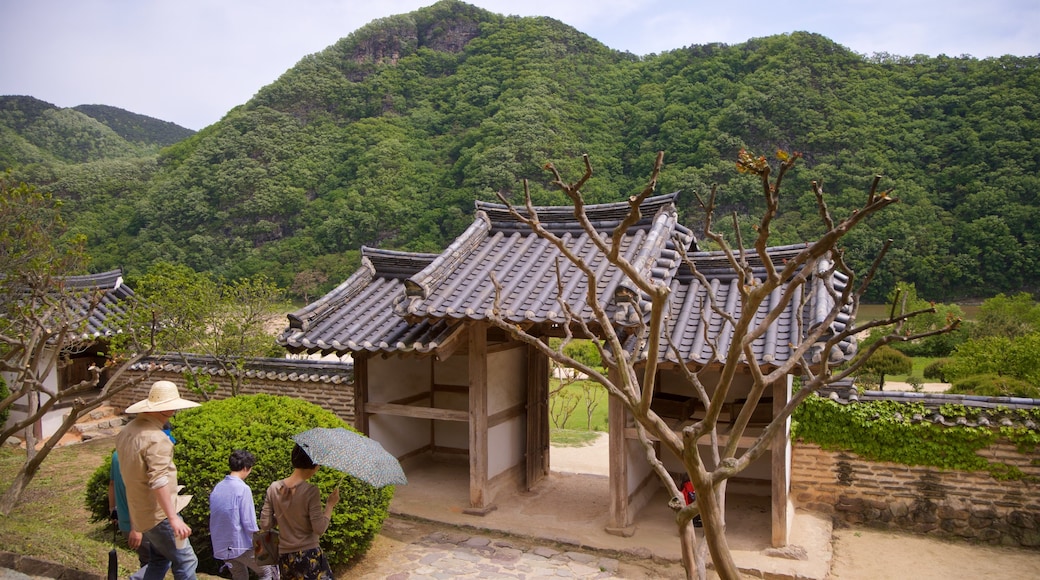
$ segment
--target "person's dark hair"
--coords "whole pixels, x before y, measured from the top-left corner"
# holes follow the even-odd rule
[[[240,471],[246,468],[252,468],[255,464],[255,458],[253,454],[245,450],[239,449],[234,451],[230,454],[228,462],[230,470],[231,472]]]
[[[299,444],[295,444],[291,456],[292,467],[300,469],[313,469],[316,465]]]

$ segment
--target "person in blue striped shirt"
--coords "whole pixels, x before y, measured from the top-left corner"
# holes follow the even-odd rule
[[[255,463],[255,457],[247,450],[234,450],[229,457],[229,474],[215,486],[209,497],[210,509],[209,524],[214,558],[222,560],[230,569],[232,580],[248,580],[250,568],[263,580],[278,580],[277,566],[261,566],[256,563],[252,546],[252,536],[258,529],[255,508],[251,490],[245,482]]]

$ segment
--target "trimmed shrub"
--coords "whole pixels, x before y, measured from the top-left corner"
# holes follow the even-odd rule
[[[993,374],[982,374],[968,377],[953,382],[947,393],[997,397],[1007,397],[1040,398],[1040,388],[1025,381],[1010,377]]]
[[[0,375],[0,400],[6,399],[10,394],[10,392],[5,379]],[[10,406],[0,409],[0,427],[5,426],[10,412]]]
[[[110,452],[99,467],[93,473],[87,482],[85,496],[85,506],[90,515],[90,521],[93,523],[109,521],[108,485],[110,480],[110,472],[112,464],[112,453]]]
[[[288,476],[292,471],[290,456],[293,444],[291,436],[314,427],[342,427],[357,431],[331,412],[311,403],[289,397],[260,394],[239,396],[207,402],[196,408],[180,411],[171,421],[176,439],[174,460],[178,468],[178,481],[186,487],[181,493],[195,496],[180,514],[193,531],[191,542],[200,559],[200,571],[216,573],[219,563],[213,559],[208,524],[209,516],[208,497],[214,486],[228,474],[228,457],[234,449],[248,449],[256,458],[256,464],[246,482],[252,489],[258,517],[267,487],[273,482]],[[331,524],[319,543],[334,567],[348,563],[366,552],[388,516],[388,507],[393,495],[393,486],[379,489],[357,479],[323,467],[310,481],[320,488],[323,502],[334,488],[339,484],[341,499],[334,511]],[[108,518],[107,490],[110,459],[89,480],[86,500],[94,522]],[[99,492],[104,499],[98,514],[96,505]]]
[[[942,358],[934,361],[926,366],[923,370],[923,374],[926,379],[934,379],[943,382],[947,382],[945,368],[952,360],[948,358]]]

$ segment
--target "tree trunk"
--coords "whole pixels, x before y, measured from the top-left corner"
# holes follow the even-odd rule
[[[733,558],[726,538],[724,518],[722,512],[721,506],[716,495],[717,490],[713,489],[706,493],[697,492],[696,499],[703,523],[703,528],[708,548],[714,568],[722,580],[740,580],[741,576]]]
[[[684,522],[679,524],[679,533],[680,535],[682,563],[686,572],[686,576],[688,580],[705,580],[707,576],[704,555],[697,556],[698,547],[692,519],[688,519]]]

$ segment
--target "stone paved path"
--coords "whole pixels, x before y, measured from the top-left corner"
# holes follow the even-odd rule
[[[394,552],[392,560],[381,565],[378,571],[358,576],[362,580],[402,580],[468,578],[508,578],[523,579],[546,578],[571,578],[588,579],[615,578],[619,568],[618,559],[571,551],[561,551],[543,546],[528,546],[516,541],[450,531],[435,531],[413,541]]]

